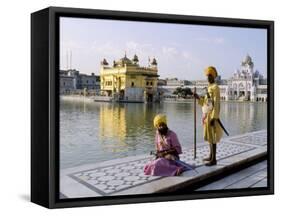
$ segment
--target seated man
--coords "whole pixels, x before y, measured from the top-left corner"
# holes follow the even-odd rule
[[[167,120],[165,115],[159,114],[154,119],[154,127],[157,128],[156,132],[155,141],[156,155],[156,159],[152,161],[145,165],[144,170],[145,175],[166,176],[179,176],[182,172],[193,168],[179,160],[179,156],[182,152],[181,146],[177,137],[176,133],[169,129],[167,125]]]

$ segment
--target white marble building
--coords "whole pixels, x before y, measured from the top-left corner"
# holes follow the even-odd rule
[[[232,77],[219,85],[221,90],[221,99],[226,100],[231,100],[252,101],[260,101],[267,102],[267,80],[263,76],[258,70],[254,70],[254,64],[251,57],[248,54],[242,62],[240,70],[236,70]]]

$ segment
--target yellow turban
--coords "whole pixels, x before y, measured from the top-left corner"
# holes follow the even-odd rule
[[[167,125],[167,120],[166,115],[162,114],[159,114],[155,116],[154,121],[154,127],[157,128],[158,128],[161,123],[163,123]]]
[[[205,75],[208,76],[209,74],[213,76],[215,79],[218,75],[216,68],[212,66],[210,66],[206,68],[205,71]]]

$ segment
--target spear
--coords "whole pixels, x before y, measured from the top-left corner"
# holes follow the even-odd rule
[[[196,97],[194,97],[194,159],[196,159]],[[196,94],[196,87],[194,87],[194,94]]]

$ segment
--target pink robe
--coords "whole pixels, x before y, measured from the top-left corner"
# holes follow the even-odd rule
[[[173,160],[169,160],[164,158],[158,158],[152,161],[151,161],[145,165],[144,169],[144,173],[145,175],[164,176],[173,176],[178,175],[184,171],[188,169],[185,167]],[[178,139],[176,133],[170,130],[169,129],[166,136],[164,136],[165,142],[165,143],[169,145],[164,147],[160,144],[161,139],[160,135],[157,131],[156,133],[155,140],[156,149],[159,151],[168,150],[172,148],[176,149],[178,155],[182,153],[182,149]]]

